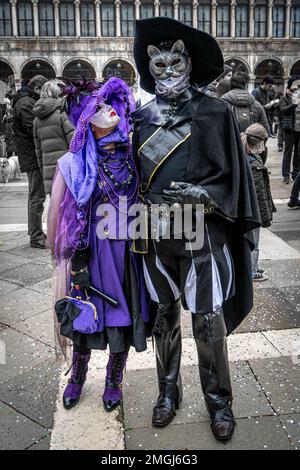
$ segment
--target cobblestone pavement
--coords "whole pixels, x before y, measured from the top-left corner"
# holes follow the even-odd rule
[[[155,364],[151,341],[147,352],[140,355],[131,352],[124,381],[124,401],[122,410],[105,415],[101,403],[107,353],[93,352],[91,367],[79,406],[67,412],[61,407],[61,394],[67,379],[64,375],[66,368],[55,357],[52,309],[52,267],[48,252],[29,248],[27,232],[27,180],[0,185],[0,421],[0,449],[213,449],[291,449],[300,448],[300,270],[300,210],[288,211],[286,204],[291,186],[283,185],[280,170],[282,154],[277,152],[276,143],[273,139],[269,143],[268,165],[271,172],[272,189],[278,211],[270,230],[264,230],[262,238],[261,263],[267,270],[269,280],[255,286],[255,305],[250,315],[229,339],[230,360],[235,399],[234,408],[237,424],[236,432],[231,442],[225,445],[217,442],[212,437],[200,387],[189,312],[182,312],[183,336],[183,350],[182,371],[184,387],[183,404],[172,424],[164,429],[151,428],[151,412],[157,396]]]

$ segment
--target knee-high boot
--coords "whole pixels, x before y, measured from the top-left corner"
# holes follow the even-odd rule
[[[232,392],[228,358],[226,332],[227,334],[223,311],[224,310],[220,309],[207,315],[192,314],[193,333],[196,343],[198,354],[199,373],[203,392],[207,409],[211,417],[211,426],[213,433],[218,440],[229,440],[233,434],[235,422],[231,408],[232,400]]]
[[[162,427],[170,423],[176,415],[175,409],[179,408],[182,398],[182,390],[180,374],[181,346],[181,336],[180,317],[181,307],[180,300],[175,302],[164,304],[159,304],[155,326],[153,332],[156,344],[156,359],[159,388],[159,396],[153,411],[152,425]]]

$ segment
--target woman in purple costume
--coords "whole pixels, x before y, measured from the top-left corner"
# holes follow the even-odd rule
[[[69,409],[78,402],[85,381],[92,349],[110,349],[103,399],[104,408],[108,411],[115,409],[122,397],[121,384],[130,345],[140,352],[146,350],[146,330],[149,319],[148,302],[139,256],[130,250],[131,242],[126,226],[129,219],[128,212],[132,204],[138,203],[138,173],[132,156],[129,135],[131,128],[130,114],[134,109],[134,101],[130,88],[120,79],[112,78],[102,85],[97,82],[86,82],[82,80],[71,82],[61,89],[66,96],[67,110],[70,119],[76,127],[69,152],[59,159],[53,188],[48,217],[48,242],[53,254],[58,273],[66,273],[59,283],[60,297],[70,292],[73,297],[84,296],[88,291],[91,302],[95,305],[100,322],[97,332],[91,334],[75,331],[72,318],[65,314],[57,301],[56,308],[60,335],[72,339],[73,345],[72,374],[63,396],[64,408]],[[119,302],[117,306],[113,306],[91,290],[90,285]]]

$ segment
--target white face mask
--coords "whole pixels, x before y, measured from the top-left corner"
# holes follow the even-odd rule
[[[106,104],[102,104],[100,109],[94,114],[90,120],[90,123],[94,125],[99,128],[103,129],[112,128],[117,126],[120,120],[120,118],[112,106]]]

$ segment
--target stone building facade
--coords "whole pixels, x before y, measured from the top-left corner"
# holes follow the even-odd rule
[[[266,74],[272,74],[282,87],[291,74],[300,75],[300,0],[150,0],[0,0],[0,80],[18,88],[23,80],[27,80],[39,72],[50,78],[57,76],[67,76],[71,77],[83,75],[100,79],[113,75],[121,76],[132,84],[136,83],[137,77],[132,52],[135,19],[157,16],[169,16],[210,33],[217,38],[224,55],[225,61],[234,68],[246,69],[250,73],[252,87]]]

